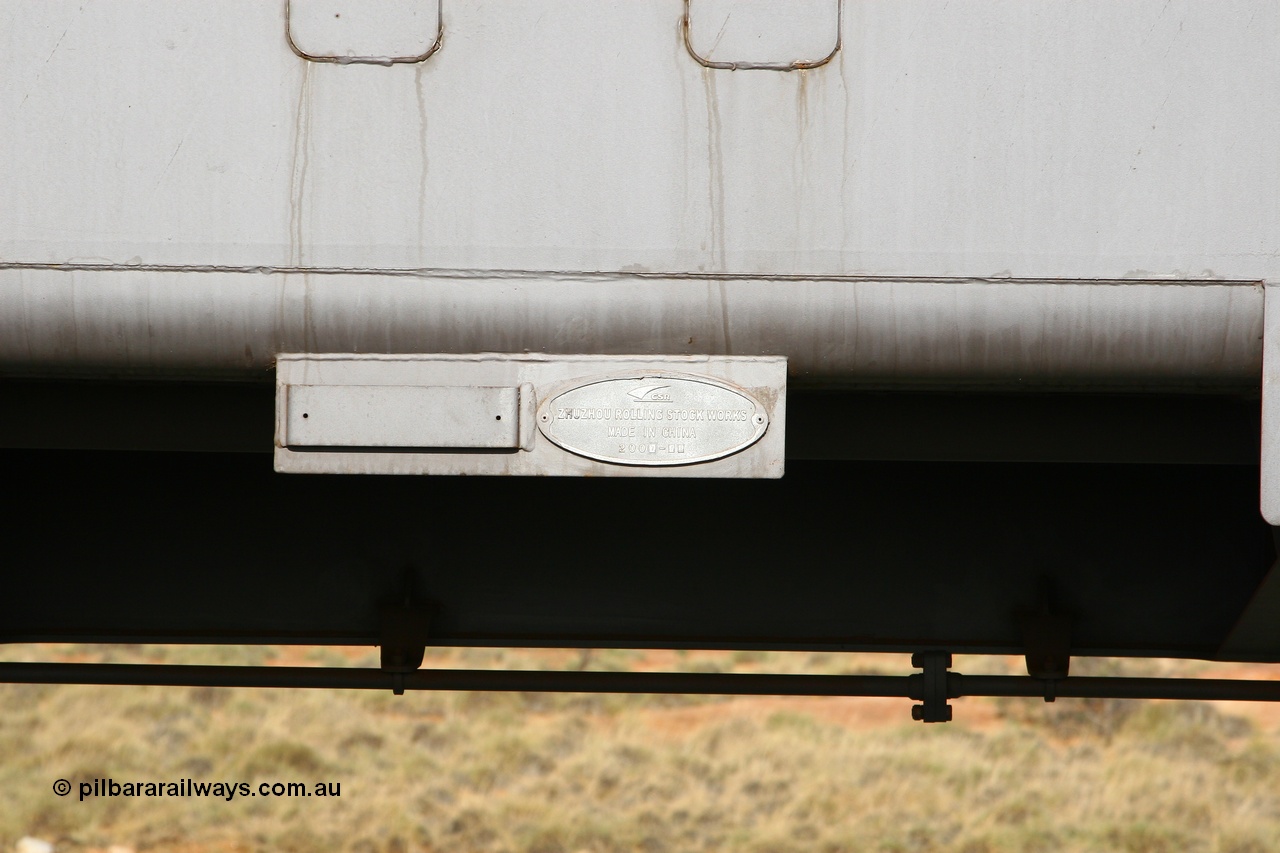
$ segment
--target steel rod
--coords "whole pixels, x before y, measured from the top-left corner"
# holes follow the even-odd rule
[[[0,663],[0,683],[40,683],[194,686],[381,689],[487,691],[614,693],[668,693],[745,695],[908,696],[909,677],[700,673],[423,669],[401,674],[366,668],[226,666],[149,664]]]
[[[866,696],[922,699],[924,679],[920,674],[900,676],[725,673],[616,672],[422,669],[400,674],[363,668],[224,666],[0,662],[0,683],[26,683],[410,690],[749,695]],[[1020,676],[967,675],[947,673],[947,699],[969,696],[1008,697],[1169,699],[1280,701],[1280,681],[1209,679],[1112,677],[1073,677],[1049,680]]]
[[[1280,702],[1280,681],[1259,681],[1228,679],[1113,677],[1076,676],[1052,681],[1021,676],[991,676],[948,673],[948,698],[959,698],[963,696],[1083,698],[1233,700]]]

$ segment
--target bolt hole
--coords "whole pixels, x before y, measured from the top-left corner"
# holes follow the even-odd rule
[[[307,413],[303,413],[302,416],[302,418],[307,419],[309,416],[309,414]]]
[[[494,418],[496,419],[494,420],[501,421],[501,415],[499,415]]]

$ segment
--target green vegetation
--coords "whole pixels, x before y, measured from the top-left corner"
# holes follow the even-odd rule
[[[508,853],[735,851],[758,853],[865,851],[1203,851],[1213,853],[1280,850],[1280,717],[1203,703],[956,701],[956,723],[932,727],[909,722],[909,702],[881,700],[444,693],[440,694],[2,685],[0,700],[0,851],[29,835],[56,843],[58,851],[104,850],[118,844],[140,851],[504,851]],[[808,672],[909,672],[906,659],[850,655],[432,650],[426,666]],[[9,658],[199,662],[375,665],[376,651],[58,647],[11,647]],[[340,782],[338,798],[78,798],[78,784],[100,778],[125,781]],[[1134,674],[1194,674],[1202,664],[1130,664]],[[1015,671],[1016,661],[961,659],[959,671]],[[72,794],[58,798],[50,788],[58,777],[72,781]]]

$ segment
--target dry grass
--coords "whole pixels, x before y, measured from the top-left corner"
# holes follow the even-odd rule
[[[951,726],[910,724],[908,702],[881,700],[579,696],[520,694],[373,694],[354,691],[295,691],[6,685],[0,696],[0,850],[27,834],[56,842],[59,851],[127,845],[137,850],[232,851],[504,851],[522,853],[597,851],[1005,851],[1263,851],[1280,849],[1280,737],[1270,716],[1249,717],[1205,703],[994,702],[960,699]],[[445,650],[426,665],[810,671],[910,671],[905,659],[847,655],[583,653]],[[339,782],[339,799],[78,799],[53,795],[50,785],[57,779]],[[119,661],[256,662],[271,651],[114,648],[104,656]],[[335,649],[305,653],[316,664],[376,663]],[[959,671],[1010,671],[1013,661],[961,659]],[[102,659],[101,649],[58,648],[61,659]],[[1144,666],[1186,675],[1204,665],[1159,663]],[[50,658],[49,649],[18,648],[8,656]],[[298,650],[278,650],[278,662],[301,663]]]

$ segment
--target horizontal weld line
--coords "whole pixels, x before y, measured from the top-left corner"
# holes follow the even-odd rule
[[[346,275],[413,278],[479,279],[617,281],[640,280],[822,282],[851,283],[957,283],[1121,286],[1125,285],[1240,286],[1257,287],[1265,283],[1259,280],[1155,278],[1057,278],[978,276],[925,276],[803,273],[681,272],[433,268],[307,267],[256,265],[211,265],[0,262],[0,270],[60,271],[65,272],[134,272],[330,276]]]

